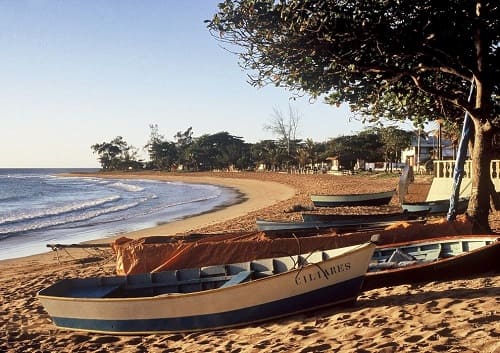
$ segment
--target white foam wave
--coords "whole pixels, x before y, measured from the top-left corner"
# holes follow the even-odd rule
[[[114,183],[106,185],[108,186],[117,189],[119,189],[131,192],[140,192],[144,190],[144,188],[136,185],[128,184],[120,182],[116,182]]]
[[[136,202],[94,210],[89,210],[85,212],[81,212],[70,217],[64,216],[66,217],[53,217],[49,219],[43,219],[40,221],[27,222],[17,225],[0,226],[0,235],[7,235],[10,233],[16,233],[42,229],[67,224],[84,221],[95,218],[99,216],[113,213],[130,209],[138,205],[147,199],[143,199]]]
[[[4,216],[0,216],[0,225],[11,223],[24,221],[42,218],[44,217],[55,216],[86,209],[100,206],[108,203],[115,202],[122,198],[118,195],[113,195],[108,197],[92,200],[90,200],[72,204],[68,204],[47,209],[31,210],[27,213],[22,212],[16,212],[13,214],[6,215]]]
[[[194,203],[211,200],[218,198],[221,195],[219,194],[214,194],[216,195],[211,195],[194,199],[187,200],[163,205],[163,208],[166,208],[178,206],[187,204]]]

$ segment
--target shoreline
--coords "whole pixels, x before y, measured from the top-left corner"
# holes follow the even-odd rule
[[[352,307],[331,307],[261,323],[228,329],[193,333],[155,334],[139,336],[105,335],[60,329],[54,325],[36,297],[38,291],[63,278],[115,275],[114,254],[111,249],[98,253],[86,253],[78,249],[71,249],[71,254],[60,251],[61,259],[54,251],[29,257],[0,262],[0,310],[2,314],[0,348],[1,352],[78,352],[99,353],[105,351],[136,352],[233,352],[247,353],[264,352],[291,352],[295,353],[318,352],[376,353],[417,352],[477,352],[500,353],[498,316],[500,274],[494,273],[472,277],[374,289],[362,293]],[[243,179],[254,177],[261,182],[248,184],[258,188],[255,193],[246,193],[244,186],[240,190],[248,196],[248,201],[221,210],[179,221],[175,227],[184,231],[196,226],[196,232],[218,231],[232,227],[241,228],[255,226],[255,217],[293,217],[284,211],[297,204],[308,205],[310,193],[321,191],[346,193],[384,190],[392,187],[397,180],[350,176],[345,177],[285,175],[250,175],[243,173],[219,175],[199,174],[201,178],[212,176],[218,183],[247,184]],[[265,183],[276,192],[275,183],[283,183],[292,197],[282,201],[268,200],[264,190],[259,189]],[[428,191],[428,185],[421,184],[409,190],[416,202]],[[251,197],[260,197],[264,192],[264,197],[251,202]],[[266,199],[269,206],[259,208]],[[200,180],[185,176],[194,183]],[[210,225],[201,230],[198,226]]]
[[[212,176],[185,175],[181,174],[170,175],[151,172],[129,173],[114,173],[66,173],[60,175],[66,177],[83,177],[109,179],[137,179],[214,185],[219,187],[232,189],[236,195],[233,202],[217,206],[210,210],[184,217],[180,219],[165,223],[159,223],[155,226],[121,233],[114,235],[98,237],[94,239],[82,242],[82,244],[94,244],[111,243],[118,238],[123,237],[134,239],[151,236],[170,236],[187,233],[202,228],[233,219],[272,205],[277,202],[289,199],[295,195],[295,190],[289,186],[275,182]],[[46,252],[25,256],[0,260],[0,264],[33,259],[40,256],[52,254],[48,248]]]
[[[150,236],[171,236],[189,232],[201,228],[208,227],[214,224],[226,221],[272,205],[278,202],[289,199],[295,195],[295,190],[289,186],[275,182],[225,177],[189,175],[170,175],[151,173],[134,173],[130,174],[122,173],[117,174],[113,173],[105,174],[84,174],[90,177],[107,178],[140,179],[181,182],[186,183],[215,185],[224,188],[230,188],[236,191],[237,195],[234,203],[220,205],[208,211],[163,224],[159,224],[153,227],[129,232],[114,236],[94,240],[85,243],[100,242],[105,239],[110,241],[123,236],[133,239]],[[81,174],[70,174],[74,176]]]

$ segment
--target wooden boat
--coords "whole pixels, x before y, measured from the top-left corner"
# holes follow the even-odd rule
[[[344,220],[325,222],[306,222],[278,221],[258,219],[257,218],[256,223],[258,230],[264,232],[269,235],[284,235],[292,233],[296,234],[306,234],[313,233],[317,231],[325,232],[328,231],[337,233],[341,233],[361,231],[378,230],[383,229],[398,222],[399,221],[372,221],[365,222],[358,220]],[[425,220],[407,220],[408,223],[425,222]]]
[[[451,202],[447,199],[443,200],[429,201],[422,202],[412,203],[403,203],[402,206],[403,210],[410,212],[414,212],[427,210],[431,214],[445,214],[449,211],[450,203]],[[468,198],[460,198],[457,204],[456,210],[458,214],[464,213],[467,209],[469,200]]]
[[[428,281],[439,281],[465,277],[493,271],[500,272],[500,238],[496,235],[464,235],[456,236],[441,237],[433,239],[424,239],[396,244],[389,244],[377,247],[373,256],[373,260],[363,283],[362,290],[366,291],[375,288]]]
[[[407,211],[390,213],[376,214],[330,214],[308,213],[302,212],[302,218],[304,222],[326,222],[349,223],[387,222],[394,221],[413,220],[423,218],[428,214],[428,209],[412,212]]]
[[[64,328],[105,333],[130,334],[149,334],[155,332],[178,332],[217,329],[253,323],[327,306],[355,301],[375,247],[372,242],[359,245],[300,255],[251,261],[242,263],[128,276],[79,279],[65,279],[39,292],[38,297],[56,325]]]
[[[370,241],[372,234],[380,234],[379,244],[391,244],[407,242],[422,239],[429,239],[443,236],[471,234],[472,224],[465,215],[459,215],[455,221],[447,221],[443,217],[424,221],[399,222],[382,230],[354,232],[347,235],[329,231],[329,229],[313,230],[299,236],[295,230],[286,236],[279,234],[275,236],[270,236],[258,231],[242,232],[242,231],[212,234],[207,233],[198,235],[196,241],[181,241],[171,242],[168,237],[163,236],[134,239],[120,238],[111,245],[116,255],[116,273],[123,275],[128,275],[177,269],[250,261],[254,259],[275,257],[277,253],[281,256],[294,255],[319,250],[326,250],[359,244]]]
[[[351,206],[370,206],[385,205],[389,203],[395,193],[395,189],[390,191],[381,192],[373,193],[355,194],[335,195],[311,195],[311,200],[314,206],[319,207],[328,207]]]

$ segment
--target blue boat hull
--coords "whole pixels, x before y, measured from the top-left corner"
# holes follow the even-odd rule
[[[387,191],[385,192],[363,194],[335,195],[311,195],[311,201],[315,207],[330,207],[353,206],[373,206],[388,205],[394,195],[394,191]]]
[[[359,293],[364,277],[362,276],[353,279],[301,295],[288,298],[273,302],[237,310],[207,315],[200,315],[188,317],[132,320],[102,320],[52,317],[55,324],[60,327],[85,331],[130,333],[175,332],[198,331],[226,328],[265,321],[280,317],[287,316],[324,307],[350,303],[355,301]]]
[[[413,203],[403,203],[402,207],[404,211],[413,212],[423,211],[427,211],[431,214],[446,214],[449,210],[450,204],[450,200],[438,200],[434,201],[430,201]],[[457,204],[456,212],[459,214],[466,212],[468,205],[469,199],[460,199]]]
[[[148,334],[160,332],[184,332],[210,330],[249,324],[272,319],[322,307],[355,301],[359,292],[376,245],[371,242],[298,255],[254,260],[245,262],[126,276],[99,277],[64,279],[40,291],[38,297],[57,326],[65,328],[103,333],[138,334]]]

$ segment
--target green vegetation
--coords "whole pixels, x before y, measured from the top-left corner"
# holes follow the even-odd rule
[[[133,146],[129,146],[127,142],[123,140],[122,136],[118,136],[110,142],[104,142],[100,144],[97,143],[91,146],[92,150],[99,155],[99,162],[101,163],[102,169],[106,171],[115,170],[119,170],[136,169],[142,167],[142,161],[137,159],[137,151]]]
[[[251,83],[257,86],[271,84],[316,97],[323,97],[331,104],[337,105],[345,102],[368,121],[374,122],[380,119],[411,120],[417,127],[428,121],[443,120],[452,124],[461,122],[464,112],[471,117],[474,127],[472,158],[472,192],[468,213],[478,229],[489,230],[488,221],[490,198],[496,194],[490,179],[490,163],[493,153],[495,136],[500,132],[500,8],[495,0],[394,0],[380,1],[354,0],[324,1],[302,0],[277,1],[273,0],[227,0],[219,4],[219,11],[208,23],[209,31],[239,56],[241,66],[250,72]]]
[[[145,162],[138,158],[138,150],[118,136],[111,141],[92,145],[93,152],[97,154],[103,171],[144,169],[165,171],[178,170],[198,171],[217,170],[254,170],[258,168],[275,171],[304,171],[309,168],[318,167],[328,157],[336,157],[340,162],[340,166],[345,169],[353,170],[358,161],[373,162],[385,161],[391,163],[401,162],[400,150],[409,147],[412,133],[392,127],[372,127],[354,135],[340,136],[324,142],[315,142],[311,139],[290,139],[287,133],[277,140],[264,140],[253,144],[247,143],[240,137],[234,136],[227,132],[222,132],[193,137],[192,127],[183,132],[178,132],[174,137],[175,141],[168,141],[159,131],[158,124],[150,125],[150,134],[148,142],[144,147],[150,159]]]

